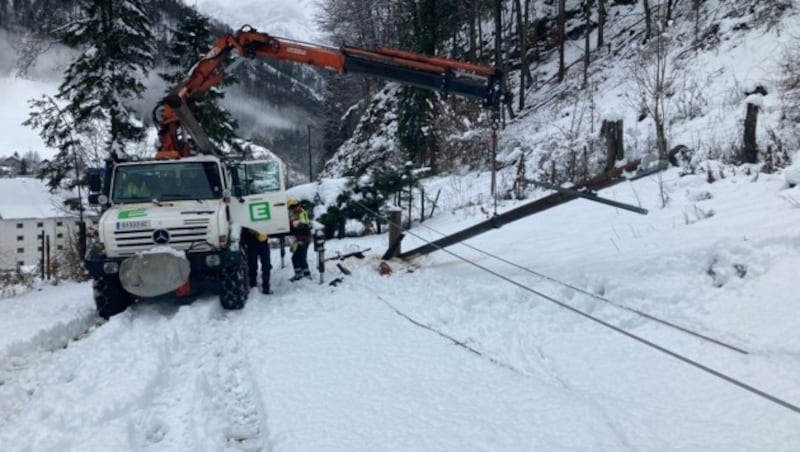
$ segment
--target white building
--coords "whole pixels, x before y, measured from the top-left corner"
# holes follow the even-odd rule
[[[33,266],[38,265],[42,256],[42,234],[49,239],[51,259],[59,256],[66,248],[76,233],[78,217],[65,208],[63,203],[64,197],[57,194],[51,194],[44,182],[36,178],[19,178],[0,178],[0,270],[14,269],[18,266]]]

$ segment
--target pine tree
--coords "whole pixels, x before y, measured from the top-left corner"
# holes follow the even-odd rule
[[[174,33],[167,57],[167,63],[175,69],[171,72],[159,73],[160,77],[168,83],[171,89],[184,79],[192,67],[196,64],[200,57],[208,52],[213,42],[211,28],[209,19],[193,9],[190,14],[180,23]],[[219,105],[220,101],[224,98],[224,93],[221,88],[238,82],[232,75],[228,74],[221,84],[212,88],[197,98],[188,100],[189,107],[202,127],[213,143],[219,147],[223,144],[231,145],[235,150],[240,150],[239,146],[235,140],[237,136],[238,123],[229,112]]]
[[[400,92],[400,99],[398,107],[398,137],[401,145],[407,152],[410,160],[420,166],[430,165],[435,171],[437,164],[438,144],[434,131],[433,122],[437,116],[438,102],[438,94],[430,91],[411,87],[403,87]],[[430,55],[434,54],[438,43],[439,19],[437,12],[435,0],[422,0],[410,5],[407,17],[411,23],[401,41],[405,48]]]
[[[46,96],[39,100],[31,101],[32,110],[26,124],[39,129],[40,134],[49,145],[57,147],[60,151],[43,169],[42,176],[49,179],[49,185],[55,189],[72,170],[76,162],[88,157],[74,153],[84,151],[85,146],[78,146],[78,142],[95,139],[99,134],[103,136],[103,151],[95,154],[114,157],[126,154],[126,145],[144,139],[144,127],[128,104],[141,96],[145,88],[141,80],[153,63],[153,36],[144,7],[144,0],[76,0],[76,15],[64,29],[63,42],[83,51],[66,71],[65,77],[54,100]]]

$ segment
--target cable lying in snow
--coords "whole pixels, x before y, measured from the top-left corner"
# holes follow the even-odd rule
[[[671,350],[605,321],[536,290],[444,248],[439,247],[440,250],[483,271],[525,290],[561,307],[623,335],[692,366],[760,397],[794,412],[800,415],[800,406],[793,404],[702,364],[701,363]],[[387,218],[358,202],[360,207],[371,214],[381,218],[388,222]],[[405,232],[432,245],[428,240],[406,229]]]
[[[742,354],[749,354],[749,352],[740,348],[691,330],[687,328],[627,306],[620,304],[601,296],[580,288],[576,286],[530,269],[518,264],[473,246],[461,241],[461,245],[504,263],[565,287],[611,305],[623,310],[634,313],[640,316],[683,332],[704,340],[724,347]],[[445,234],[426,225],[422,226],[436,233],[444,236]]]
[[[419,327],[432,332],[452,342],[456,345],[491,362],[496,365],[510,370],[517,374],[524,376],[531,376],[510,365],[484,353],[465,343],[443,332],[416,320],[407,315],[398,309],[384,298],[379,295],[376,297],[398,315],[415,325]]]

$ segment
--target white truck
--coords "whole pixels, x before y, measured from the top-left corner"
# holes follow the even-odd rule
[[[341,73],[358,73],[439,91],[444,95],[455,94],[480,100],[497,115],[500,105],[511,99],[503,89],[504,74],[495,68],[388,48],[372,50],[348,46],[337,48],[314,45],[276,37],[246,26],[234,33],[220,36],[183,79],[158,104],[152,113],[160,142],[153,160],[134,162],[108,162],[103,185],[96,180],[94,189],[100,190],[103,213],[99,221],[94,246],[87,252],[86,265],[94,281],[96,305],[101,316],[108,317],[122,311],[136,299],[190,294],[210,284],[219,290],[222,307],[237,310],[244,305],[248,291],[246,264],[239,238],[244,227],[274,236],[290,232],[282,167],[277,161],[233,162],[219,151],[193,114],[190,105],[225,78],[227,58],[235,54],[247,58],[258,57],[309,65]],[[322,241],[315,238],[315,248],[323,253]]]
[[[190,296],[205,290],[217,291],[224,309],[239,309],[244,306],[249,290],[244,252],[240,242],[243,227],[274,236],[289,233],[289,224],[282,162],[275,159],[237,162],[215,156],[204,155],[172,160],[107,162],[104,178],[98,175],[90,182],[90,188],[99,192],[97,199],[102,211],[86,259],[86,266],[94,284],[94,298],[98,313],[106,318],[123,311],[136,300]]]

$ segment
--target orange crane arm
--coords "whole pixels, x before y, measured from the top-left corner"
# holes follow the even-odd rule
[[[247,26],[233,34],[219,37],[210,50],[191,70],[188,76],[182,81],[159,103],[154,111],[154,121],[159,124],[160,146],[155,158],[164,159],[185,157],[190,154],[188,142],[180,138],[179,129],[183,128],[194,140],[198,151],[202,153],[215,153],[214,147],[188,107],[186,101],[202,94],[221,82],[225,75],[225,62],[233,50],[242,57],[251,58],[260,57],[306,64],[340,73],[356,73],[374,76],[402,83],[440,91],[446,95],[450,93],[481,99],[486,107],[497,109],[503,99],[502,87],[503,73],[495,68],[466,63],[439,57],[429,56],[400,50],[384,48],[370,50],[347,46],[338,49],[299,42],[272,36]]]

